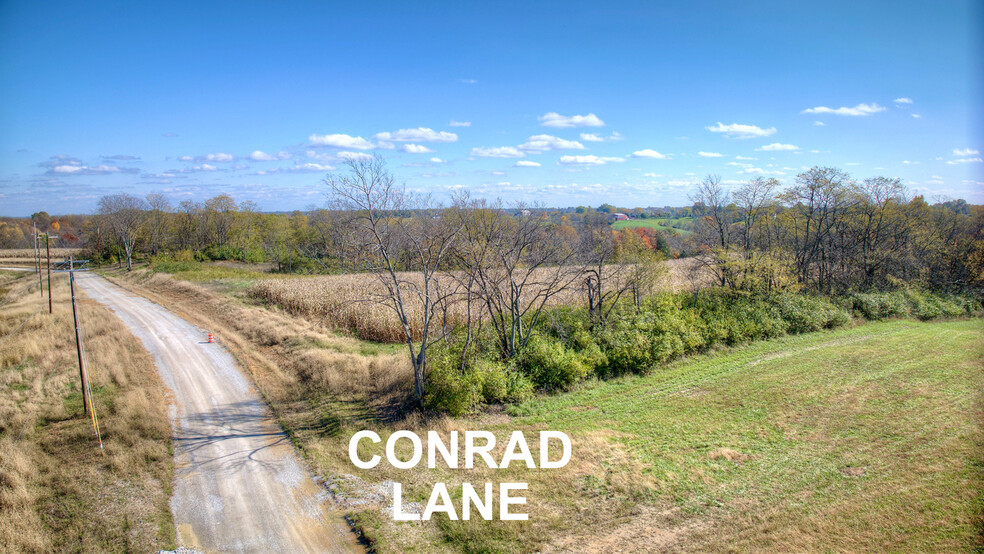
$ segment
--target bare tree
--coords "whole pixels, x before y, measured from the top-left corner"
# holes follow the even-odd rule
[[[137,236],[144,219],[146,204],[142,199],[128,194],[124,193],[104,196],[98,202],[100,213],[109,223],[125,255],[127,271],[132,271],[132,253]]]
[[[605,321],[622,296],[631,290],[634,303],[638,306],[644,296],[648,295],[646,284],[650,281],[650,257],[645,250],[650,250],[649,254],[656,254],[643,244],[643,239],[634,234],[623,235],[623,240],[616,242],[615,233],[608,224],[606,216],[591,216],[584,219],[585,226],[580,235],[580,259],[584,267],[585,283],[590,319],[596,322]]]
[[[210,231],[215,242],[220,246],[226,245],[229,239],[229,232],[234,222],[237,208],[236,204],[233,198],[227,194],[220,194],[206,201],[204,207],[210,223]]]
[[[773,207],[775,190],[780,186],[778,179],[758,177],[740,186],[734,193],[733,197],[738,213],[738,218],[740,222],[741,244],[745,251],[750,251],[756,242],[755,237],[762,234],[759,228],[760,218],[768,212],[769,208]]]
[[[415,392],[418,402],[422,404],[425,391],[428,346],[440,338],[430,334],[437,315],[454,293],[454,280],[442,272],[452,246],[461,231],[460,218],[445,216],[451,214],[446,210],[440,210],[429,198],[413,195],[395,181],[380,157],[367,160],[351,160],[347,162],[349,174],[331,174],[325,178],[334,207],[345,212],[353,235],[363,246],[361,259],[364,268],[374,274],[387,292],[375,300],[393,309],[401,324],[413,371]],[[400,271],[415,271],[417,275],[406,275]],[[421,309],[410,309],[411,302]]]
[[[167,225],[167,215],[172,209],[170,202],[163,194],[157,193],[151,193],[146,196],[146,200],[150,208],[147,221],[148,227],[148,247],[151,254],[157,254],[163,246],[166,237]]]
[[[576,232],[571,228],[567,234],[558,226],[550,223],[544,210],[518,206],[513,217],[498,203],[490,206],[479,201],[472,209],[466,221],[459,253],[462,271],[471,285],[471,292],[485,308],[497,337],[502,357],[514,357],[527,343],[548,301],[583,276],[583,266],[576,265]]]
[[[814,167],[798,175],[796,184],[782,194],[781,199],[789,206],[792,213],[790,231],[790,240],[800,281],[805,284],[815,283],[818,290],[828,292],[832,284],[830,273],[833,260],[833,240],[842,217],[855,200],[849,192],[854,185],[848,174],[838,169],[827,167]]]
[[[699,184],[697,190],[690,198],[693,203],[693,215],[695,219],[695,233],[699,254],[693,268],[695,274],[710,271],[716,275],[721,286],[728,284],[727,264],[731,242],[730,237],[730,195],[723,188],[720,177],[716,175],[708,175]]]
[[[727,251],[730,245],[729,214],[730,194],[722,187],[720,175],[708,175],[699,184],[697,190],[690,198],[694,205],[694,218],[699,222],[698,231],[704,230],[709,244],[713,248],[719,247]]]

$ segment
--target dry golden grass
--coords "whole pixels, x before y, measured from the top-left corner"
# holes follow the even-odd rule
[[[277,305],[292,314],[318,320],[333,329],[353,333],[360,338],[382,342],[403,342],[403,331],[392,308],[369,300],[384,295],[386,289],[373,274],[345,274],[339,275],[299,278],[267,279],[258,282],[249,289],[249,294]],[[667,272],[662,276],[658,287],[663,290],[691,290],[702,283],[695,283],[692,275],[693,259],[666,261]],[[573,285],[550,299],[547,305],[578,305],[587,303],[582,279],[577,279]],[[406,307],[411,322],[421,321],[422,305],[410,298]],[[460,297],[451,308],[452,317],[463,321],[467,304]],[[401,273],[399,278],[419,283],[423,280],[415,273]],[[413,333],[418,337],[422,330],[412,326]],[[474,317],[481,313],[479,308],[473,305]]]
[[[213,332],[218,340],[230,348],[239,363],[253,378],[262,394],[275,407],[309,398],[320,407],[298,405],[296,409],[306,412],[325,412],[324,402],[359,406],[366,405],[379,414],[390,413],[406,400],[412,380],[410,365],[403,349],[367,343],[356,338],[336,334],[319,322],[296,317],[274,308],[270,309],[236,301],[205,286],[146,271],[108,273],[111,280],[156,301],[190,321]],[[308,413],[305,420],[319,417]]]
[[[66,276],[58,275],[53,282],[55,314],[47,314],[47,298],[41,299],[36,284],[21,287],[21,281],[35,279],[33,274],[23,274],[10,283],[15,285],[0,313],[0,337],[10,336],[0,347],[0,513],[0,550],[11,552],[85,551],[89,552],[146,551],[173,546],[174,534],[169,506],[172,466],[166,391],[157,374],[151,357],[113,314],[82,296],[80,310],[96,408],[106,449],[101,452],[89,418],[83,416],[70,301]]]

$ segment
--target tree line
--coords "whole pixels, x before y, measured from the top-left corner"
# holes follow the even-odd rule
[[[329,201],[325,207],[287,213],[263,213],[251,202],[238,203],[225,193],[204,201],[185,200],[175,205],[160,193],[141,198],[125,193],[100,198],[97,215],[55,219],[42,212],[29,219],[0,221],[2,245],[29,247],[29,227],[71,229],[64,240],[86,249],[90,258],[132,267],[134,257],[175,256],[185,259],[263,262],[280,272],[364,272],[378,280],[383,292],[370,299],[390,307],[401,325],[413,370],[416,397],[424,399],[429,347],[455,333],[461,335],[461,365],[464,370],[474,336],[491,336],[501,359],[517,358],[543,321],[544,311],[556,295],[578,291],[592,324],[603,324],[617,305],[640,305],[653,291],[667,257],[690,256],[692,272],[711,276],[719,286],[736,294],[762,295],[799,290],[827,295],[891,288],[903,282],[943,291],[980,291],[984,280],[984,208],[957,199],[929,204],[922,196],[913,196],[899,180],[879,177],[857,181],[837,168],[815,167],[800,174],[785,188],[775,179],[757,178],[735,187],[726,187],[718,176],[708,176],[696,187],[689,207],[623,211],[638,217],[688,217],[692,233],[646,228],[615,230],[610,225],[615,206],[558,210],[455,196],[447,206],[410,191],[394,179],[381,159],[350,161],[347,172],[328,175],[324,182]]]

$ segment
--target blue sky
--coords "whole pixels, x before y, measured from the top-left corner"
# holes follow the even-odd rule
[[[269,210],[302,209],[325,202],[324,173],[342,169],[345,157],[379,154],[409,187],[443,195],[462,187],[479,196],[566,206],[611,203],[621,206],[684,205],[695,181],[712,172],[731,185],[761,174],[791,182],[803,168],[821,164],[840,167],[859,179],[879,175],[902,178],[914,193],[984,202],[982,47],[982,10],[979,2],[538,2],[159,2],[32,2],[0,1],[0,215],[88,212],[102,194],[163,192],[175,202],[226,193]]]

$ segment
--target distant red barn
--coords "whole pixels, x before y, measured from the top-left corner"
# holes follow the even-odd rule
[[[615,221],[628,220],[629,216],[625,214],[621,213],[615,213],[614,216]]]

